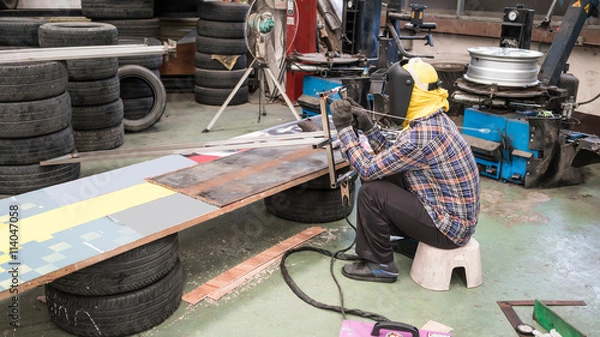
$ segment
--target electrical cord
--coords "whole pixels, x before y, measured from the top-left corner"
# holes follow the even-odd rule
[[[599,97],[600,99],[600,93],[593,98],[587,101],[582,102],[578,103],[577,102],[577,106],[579,106],[583,105],[588,104],[598,99]]]
[[[339,283],[335,276],[333,267],[336,260],[361,260],[358,256],[344,254],[355,245],[355,238],[352,243],[347,247],[333,253],[328,250],[311,246],[305,246],[289,250],[285,252],[280,263],[281,272],[284,280],[293,293],[306,303],[314,307],[331,311],[340,312],[345,320],[347,313],[380,322],[385,321],[390,321],[389,319],[381,315],[357,309],[349,309],[344,306],[343,292]],[[329,305],[315,300],[302,291],[291,277],[285,264],[287,259],[290,255],[305,251],[312,251],[330,257],[330,273],[337,287],[340,297],[340,306]],[[356,233],[356,229],[346,216],[346,221]]]

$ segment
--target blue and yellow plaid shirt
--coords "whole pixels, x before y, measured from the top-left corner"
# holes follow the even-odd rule
[[[480,193],[479,174],[472,151],[454,123],[441,109],[440,111],[423,118],[411,121],[409,127],[401,132],[394,143],[388,141],[376,126],[365,134],[373,151],[365,149],[351,127],[343,128],[338,134],[341,144],[341,150],[361,177],[368,181],[394,174],[403,173],[408,184],[407,188],[419,198],[438,229],[451,240],[459,246],[466,244],[473,233],[477,224],[480,207]]]

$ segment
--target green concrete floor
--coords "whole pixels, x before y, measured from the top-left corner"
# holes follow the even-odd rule
[[[344,262],[336,262],[335,270],[344,292],[346,306],[379,313],[393,320],[408,323],[419,327],[432,320],[454,328],[453,335],[462,337],[497,336],[517,336],[495,302],[502,300],[584,300],[588,305],[583,307],[553,307],[557,313],[589,336],[596,336],[600,329],[600,182],[600,163],[586,167],[586,183],[577,186],[533,190],[482,178],[482,212],[475,236],[480,243],[484,282],[479,288],[467,289],[458,274],[454,277],[449,291],[437,292],[424,289],[415,284],[408,274],[412,260],[400,255],[395,256],[401,274],[395,284],[364,283],[346,279],[338,272]],[[205,301],[193,306],[183,302],[175,313],[162,324],[137,336],[338,336],[343,319],[340,314],[313,308],[296,297],[285,284],[278,267],[272,267],[217,302]],[[180,232],[180,251],[185,281],[184,291],[188,292],[230,268],[315,224],[300,224],[278,219],[267,212],[262,202],[256,202],[245,207]],[[261,123],[257,123],[258,105],[250,104],[228,108],[209,133],[201,133],[218,109],[194,103],[192,94],[170,94],[166,115],[155,127],[138,134],[127,134],[124,148],[135,148],[160,144],[188,143],[227,138],[291,121],[293,116],[286,106],[279,103],[269,105]],[[296,281],[305,292],[319,301],[337,305],[339,301],[336,288],[329,275],[329,259],[313,253],[302,253],[289,258],[289,269]],[[42,287],[26,292],[21,299],[21,327],[16,331],[9,328],[5,315],[0,316],[0,336],[63,336],[67,334],[51,323],[44,303],[40,301],[44,293]],[[335,250],[345,247],[352,242],[354,234],[344,220],[319,225],[327,229],[326,233],[310,241],[310,245]],[[135,159],[82,164],[83,176],[106,171],[146,159]],[[516,311],[524,321],[532,323],[532,307],[519,307]],[[2,301],[0,307],[6,308],[8,301]],[[356,216],[353,212],[349,218],[353,223]]]

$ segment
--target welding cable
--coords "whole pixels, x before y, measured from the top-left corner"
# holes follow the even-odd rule
[[[351,245],[345,248],[332,253],[331,251],[317,247],[307,246],[292,249],[285,252],[280,263],[280,267],[284,280],[292,292],[298,296],[301,300],[314,307],[331,311],[340,312],[345,320],[346,314],[350,314],[373,320],[378,322],[391,320],[381,315],[356,309],[349,309],[344,307],[343,294],[340,284],[335,276],[333,267],[336,260],[360,260],[358,256],[345,254],[355,243],[355,238]],[[331,257],[330,266],[330,273],[338,289],[340,296],[340,306],[328,305],[313,299],[303,292],[291,277],[286,266],[286,260],[290,255],[306,251],[310,251]],[[356,233],[356,229],[352,224],[346,216],[346,220]]]
[[[593,98],[587,101],[581,102],[582,103],[577,103],[577,106],[579,106],[583,105],[588,104],[598,99],[599,97],[600,99],[600,93]]]

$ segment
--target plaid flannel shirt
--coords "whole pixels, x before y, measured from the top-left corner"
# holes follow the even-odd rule
[[[339,131],[338,137],[341,142],[341,151],[364,180],[373,180],[392,174],[403,173],[408,184],[408,189],[418,197],[439,230],[460,247],[465,244],[474,232],[477,223],[480,208],[479,199],[480,190],[478,169],[472,151],[451,119],[441,110],[432,115],[411,121],[409,128],[401,132],[394,143],[387,140],[376,127],[365,133],[373,151],[364,148],[350,126]]]

